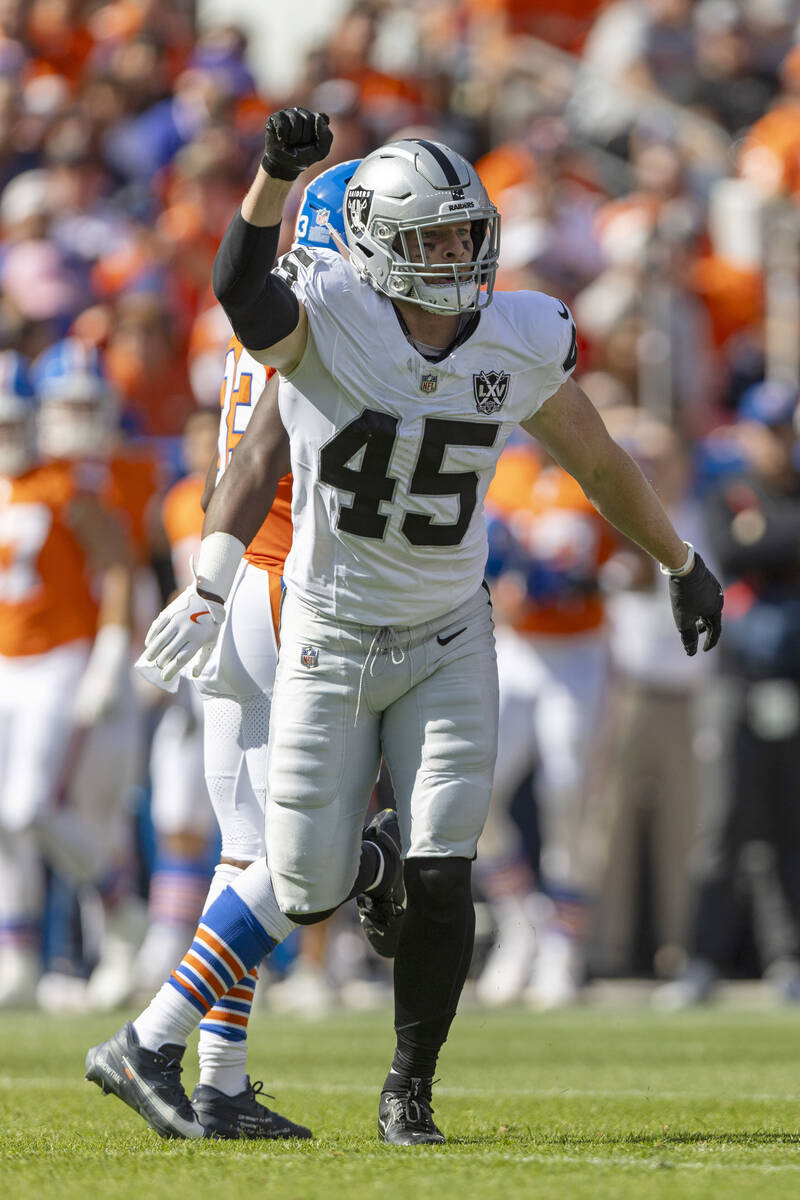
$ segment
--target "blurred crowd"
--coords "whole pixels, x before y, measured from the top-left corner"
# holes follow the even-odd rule
[[[540,1009],[576,1002],[591,978],[637,974],[663,981],[653,1001],[672,1009],[707,1000],[721,977],[762,975],[781,1001],[800,1002],[800,465],[800,0],[355,0],[301,60],[289,96],[256,81],[245,29],[199,22],[193,0],[0,0],[0,377],[36,414],[40,447],[13,404],[0,415],[48,465],[48,495],[64,492],[62,463],[81,464],[81,484],[62,515],[99,583],[91,599],[96,646],[61,671],[67,707],[56,783],[22,816],[7,785],[0,822],[0,1006],[34,995],[44,1007],[111,1006],[157,984],[187,943],[203,900],[214,852],[196,704],[182,693],[170,705],[129,678],[146,627],[183,574],[202,519],[198,498],[217,445],[220,387],[230,329],[209,288],[214,251],[260,160],[265,116],[295,102],[331,115],[334,162],[357,158],[395,136],[423,136],[449,144],[474,162],[502,216],[500,288],[536,288],[565,300],[577,319],[577,380],[655,485],[679,529],[721,574],[726,588],[725,628],[717,662],[683,658],[658,569],[604,526],[572,481],[526,438],[510,445],[489,495],[489,564],[498,628],[502,720],[496,794],[474,873],[482,923],[472,974],[477,1000],[491,1007],[523,1000]],[[275,1004],[321,1012],[334,1003],[387,996],[386,981],[345,916],[329,933],[310,933],[272,992]],[[10,668],[27,653],[20,628],[0,635],[5,733],[45,711],[41,688],[25,700]],[[0,606],[18,596],[19,518],[0,511]]]

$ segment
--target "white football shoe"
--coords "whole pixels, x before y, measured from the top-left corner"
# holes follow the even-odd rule
[[[100,958],[89,978],[86,989],[86,1002],[89,1009],[96,1011],[109,1011],[126,1003],[133,995],[137,986],[136,969],[137,953],[145,932],[147,921],[147,906],[139,897],[131,896],[121,902],[114,911],[104,913],[104,927]]]
[[[572,938],[560,931],[549,929],[542,934],[530,984],[525,993],[524,999],[527,1004],[538,1011],[545,1011],[569,1007],[579,1002],[585,971],[584,953],[581,946]]]
[[[483,969],[475,985],[475,994],[479,1003],[487,1007],[503,1007],[520,1001],[530,980],[536,951],[536,934],[527,914],[528,906],[523,898],[511,896],[493,906],[493,915],[495,922],[494,942]]]
[[[36,989],[41,973],[41,957],[38,951],[16,947],[4,947],[0,952],[0,1008],[28,1007],[36,1002]]]

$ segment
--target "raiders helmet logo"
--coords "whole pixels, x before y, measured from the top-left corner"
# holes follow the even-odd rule
[[[510,376],[508,372],[489,371],[482,371],[477,374],[473,374],[473,386],[477,410],[484,415],[490,415],[499,410],[506,398],[510,382]]]
[[[345,205],[348,223],[354,235],[358,237],[364,234],[369,219],[374,191],[363,187],[357,186],[349,189],[346,195]]]

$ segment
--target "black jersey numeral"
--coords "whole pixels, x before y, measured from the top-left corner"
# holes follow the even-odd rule
[[[310,268],[313,264],[313,257],[300,245],[282,256],[273,271],[283,278],[290,286],[297,281],[300,267]]]
[[[565,373],[570,372],[575,366],[577,362],[577,336],[574,322],[571,327],[571,343],[566,357],[562,364],[562,368]]]
[[[430,515],[406,513],[401,527],[402,531],[413,546],[454,546],[460,544],[472,518],[477,498],[478,475],[475,471],[457,472],[442,472],[441,467],[448,445],[459,446],[490,447],[494,444],[499,425],[434,418],[426,418],[421,446],[409,490],[410,494],[432,496],[458,495],[459,499],[459,515],[454,523],[435,523]]]
[[[393,500],[397,480],[388,473],[397,434],[398,418],[367,408],[320,449],[320,481],[353,495],[352,504],[340,506],[336,527],[344,532],[375,539],[383,539],[389,516],[380,512],[381,502]],[[410,513],[404,515],[400,529],[411,544],[420,547],[441,547],[460,545],[476,507],[479,476],[475,471],[443,472],[441,468],[448,445],[489,448],[494,444],[499,427],[496,423],[480,423],[427,417],[409,490],[409,494],[423,496],[457,496],[459,501],[458,518],[452,523],[436,523],[431,515]],[[358,466],[351,465],[360,454]]]
[[[388,475],[388,468],[395,441],[398,419],[390,415],[366,409],[320,449],[320,479],[334,488],[353,493],[353,504],[340,506],[337,529],[363,537],[382,539],[389,516],[380,513],[379,506],[382,501],[390,501],[394,495],[396,480]],[[363,448],[363,456],[357,469],[348,465]]]

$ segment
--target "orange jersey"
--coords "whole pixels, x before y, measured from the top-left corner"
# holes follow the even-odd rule
[[[218,482],[247,426],[252,411],[274,370],[259,363],[247,353],[239,340],[234,336],[230,340],[226,354],[224,375],[220,395],[221,414],[218,447],[219,464],[217,478]],[[245,556],[248,561],[261,568],[281,574],[292,543],[291,504],[292,496],[292,476],[288,475],[280,479],[275,499],[269,514],[248,547]]]
[[[98,608],[86,553],[69,525],[69,506],[79,489],[68,463],[39,465],[19,478],[0,478],[0,655],[11,657],[40,654],[77,640],[94,638],[97,626]]]
[[[126,447],[107,459],[82,459],[68,460],[63,464],[71,470],[79,486],[98,495],[103,505],[116,514],[127,537],[135,561],[141,563],[147,560],[150,539],[147,520],[148,510],[159,489],[160,469],[157,457],[148,449]]]
[[[521,632],[561,636],[585,633],[602,626],[604,619],[604,604],[597,587],[598,569],[614,552],[616,541],[612,530],[590,503],[574,478],[557,465],[540,467],[527,447],[511,447],[501,456],[495,477],[487,495],[487,504],[503,515],[531,564],[541,564],[541,571],[531,571],[532,586],[523,612],[515,624]]]
[[[205,483],[204,475],[196,474],[179,479],[167,492],[162,503],[161,515],[164,528],[172,553],[173,566],[178,584],[184,586],[190,582],[188,565],[191,554],[197,557],[201,537],[204,514],[200,503]]]
[[[135,558],[140,562],[147,560],[150,538],[147,518],[149,509],[161,487],[161,469],[156,454],[151,450],[137,447],[125,449],[112,457],[109,464],[110,477],[106,486],[101,493],[101,498],[109,507],[120,515],[130,539]]]

